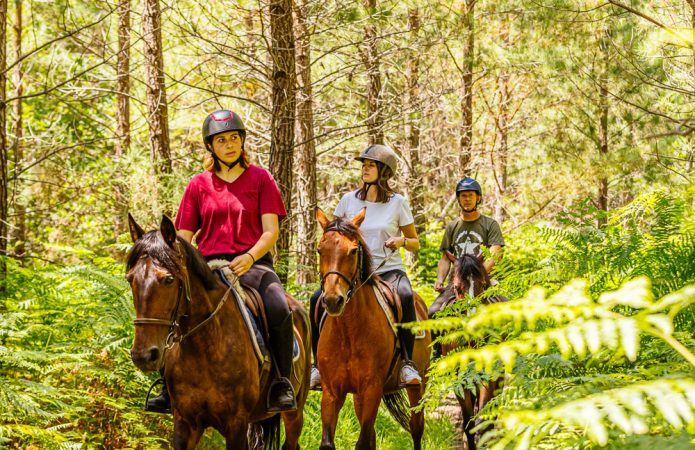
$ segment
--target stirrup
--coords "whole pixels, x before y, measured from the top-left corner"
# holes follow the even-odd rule
[[[321,378],[319,370],[317,366],[312,366],[310,376],[310,390],[318,391],[322,391]]]
[[[274,379],[270,383],[266,399],[266,409],[270,412],[280,412],[293,411],[297,409],[296,395],[289,379],[285,377],[279,377]],[[288,388],[291,394],[291,403],[285,406],[281,405],[272,405],[277,402],[277,399],[273,397],[276,389],[282,387]]]
[[[158,385],[162,385],[166,390],[166,385],[163,378],[159,378],[153,382],[149,388],[146,397],[144,407],[144,411],[149,412],[162,413],[166,414],[172,412],[170,407],[166,408],[150,407],[149,403],[152,390]],[[170,399],[168,404],[170,405]]]

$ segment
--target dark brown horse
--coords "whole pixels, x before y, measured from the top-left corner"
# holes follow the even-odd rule
[[[194,449],[206,428],[213,427],[225,437],[227,449],[248,449],[247,431],[251,435],[254,447],[277,448],[279,444],[280,416],[266,412],[265,402],[269,382],[260,378],[268,371],[261,369],[243,318],[233,292],[224,285],[208,266],[201,254],[186,241],[177,237],[172,221],[164,216],[159,230],[146,233],[129,217],[130,230],[134,245],[127,262],[127,278],[131,284],[136,314],[134,342],[131,351],[132,360],[137,367],[146,372],[164,369],[164,377],[170,392],[174,421],[174,449]],[[292,382],[297,393],[297,411],[282,413],[286,432],[286,439],[282,449],[297,449],[303,422],[303,407],[308,391],[310,355],[310,331],[308,317],[300,303],[287,297],[295,320],[295,335],[300,345],[300,355],[293,368]]]
[[[457,301],[463,301],[470,302],[481,295],[491,285],[491,281],[485,268],[481,257],[465,254],[458,259],[453,254],[446,252],[447,257],[455,264],[453,279],[453,286]],[[468,450],[473,450],[477,449],[477,443],[484,430],[472,431],[476,426],[475,417],[494,396],[500,387],[501,378],[480,384],[477,391],[463,389],[463,396],[456,395],[462,410],[464,431]],[[507,301],[506,297],[480,297],[480,304],[487,304]],[[458,344],[442,344],[442,356],[456,349]],[[475,314],[475,306],[465,308],[465,315]],[[466,346],[473,347],[480,344],[469,341]]]
[[[375,419],[383,397],[388,410],[404,429],[410,431],[415,449],[420,450],[424,426],[424,412],[410,412],[409,407],[417,405],[425,392],[425,375],[428,369],[430,336],[426,334],[424,339],[416,340],[412,358],[423,376],[422,384],[406,391],[399,389],[400,354],[396,350],[396,336],[378,302],[372,286],[376,275],[372,275],[371,257],[358,228],[365,216],[365,209],[350,221],[336,220],[331,223],[321,210],[317,210],[317,218],[324,231],[319,247],[320,271],[323,283],[323,304],[328,314],[318,343],[317,362],[321,374],[322,394],[321,412],[323,433],[320,449],[335,449],[334,438],[339,414],[348,393],[353,393],[355,410],[361,429],[356,449],[376,449]],[[421,298],[414,294],[417,316],[422,320],[427,319],[427,310]]]

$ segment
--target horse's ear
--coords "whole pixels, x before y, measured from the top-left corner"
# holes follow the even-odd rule
[[[324,230],[326,229],[330,222],[330,221],[321,208],[317,206],[316,209],[316,216],[317,220],[321,226]]]
[[[136,223],[132,215],[128,212],[128,221],[131,239],[135,242],[142,237],[145,233],[143,229]]]
[[[176,242],[176,230],[173,222],[170,218],[163,214],[162,219],[160,226],[160,230],[163,237],[165,241],[169,247],[173,248],[174,242]]]
[[[457,262],[457,259],[455,255],[447,250],[444,251],[445,256],[449,259],[450,262],[455,263]]]
[[[359,227],[363,221],[365,217],[366,213],[366,207],[365,207],[360,210],[360,211],[352,220],[351,222],[357,227]]]

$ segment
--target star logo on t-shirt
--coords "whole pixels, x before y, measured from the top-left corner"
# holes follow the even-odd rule
[[[480,246],[483,242],[483,239],[481,235],[474,231],[463,231],[456,237],[454,246],[457,251],[457,256],[461,256],[466,254],[476,256],[480,256],[481,252]]]

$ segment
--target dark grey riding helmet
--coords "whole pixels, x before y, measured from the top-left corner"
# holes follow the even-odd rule
[[[479,198],[478,203],[482,202],[482,190],[481,186],[474,178],[466,177],[458,182],[456,186],[456,195],[459,196],[460,192],[467,191],[474,191],[478,194]]]
[[[398,166],[398,158],[396,154],[389,146],[378,144],[371,144],[364,149],[360,155],[354,159],[362,162],[365,160],[371,160],[379,162],[383,164],[391,170],[391,176],[395,176]],[[387,179],[390,177],[384,177]]]
[[[209,146],[210,140],[214,135],[230,131],[238,131],[242,139],[242,149],[244,147],[246,132],[243,122],[238,114],[232,111],[225,109],[221,109],[209,114],[205,119],[202,128],[203,139],[206,149],[211,150]]]

